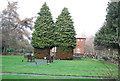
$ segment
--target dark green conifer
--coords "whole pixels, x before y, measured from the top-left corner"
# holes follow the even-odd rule
[[[50,47],[51,49],[54,45],[54,39],[53,41],[54,35],[53,36],[54,32],[53,29],[54,31],[54,24],[52,16],[50,10],[49,12],[49,8],[45,2],[44,4],[40,10],[41,11],[37,14],[39,15],[36,20],[34,24],[35,24],[34,27],[35,30],[32,35],[32,43],[31,41],[32,46],[36,49],[34,49],[34,53],[36,57],[36,58],[40,58],[47,57],[49,58],[50,51]]]
[[[61,13],[58,17],[57,20],[55,24],[56,29],[55,34],[55,45],[58,46],[69,47],[74,48],[76,44],[76,41],[75,34],[76,36],[75,31],[73,24],[73,21],[68,10],[68,8],[64,8]]]
[[[76,45],[75,30],[73,25],[73,21],[68,10],[68,8],[64,8],[61,13],[58,17],[56,22],[55,25],[56,30],[55,31],[55,42],[54,42],[57,47],[57,50],[56,55],[58,59],[73,59],[73,49]]]
[[[50,48],[54,45],[53,42],[54,42],[53,39],[53,34],[54,24],[51,13],[49,10],[49,8],[45,2],[41,9],[39,13],[38,12],[39,17],[38,15],[36,22],[35,20],[35,25],[34,26],[35,30],[32,35],[32,46],[35,48]]]

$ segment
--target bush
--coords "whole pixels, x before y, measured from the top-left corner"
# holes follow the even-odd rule
[[[109,60],[108,57],[102,57],[101,59],[105,60],[105,61]]]
[[[7,49],[7,52],[14,52],[14,49]]]

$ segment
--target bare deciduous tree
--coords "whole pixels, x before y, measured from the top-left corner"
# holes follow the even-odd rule
[[[24,35],[29,38],[30,38],[29,35],[30,37],[28,30],[27,32],[26,28],[30,28],[32,30],[33,17],[31,18],[26,18],[22,20],[19,18],[19,14],[17,12],[17,8],[18,10],[17,3],[19,2],[8,2],[8,5],[6,9],[4,9],[0,15],[0,30],[2,31],[1,35],[2,33],[1,37],[2,35],[2,46],[3,52],[6,51],[7,48],[12,48],[10,47],[14,48],[12,47],[17,48],[19,46],[21,46],[21,44],[23,41],[24,40],[25,40],[23,36]]]

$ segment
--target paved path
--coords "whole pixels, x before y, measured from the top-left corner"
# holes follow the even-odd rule
[[[26,74],[14,73],[0,73],[0,75],[25,75],[38,76],[42,76],[55,77],[65,77],[78,78],[85,78],[98,79],[109,79],[111,78],[107,78],[95,77],[87,77],[75,76],[65,76],[53,75],[46,75],[34,74]]]
[[[40,65],[44,63],[47,63],[47,61],[36,61],[38,62],[33,62],[27,63],[30,65]]]

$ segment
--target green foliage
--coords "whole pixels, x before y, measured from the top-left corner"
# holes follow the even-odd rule
[[[104,57],[100,58],[105,60],[106,61],[110,59],[107,57]]]
[[[15,52],[15,50],[13,49],[7,49],[7,52]]]
[[[55,45],[57,46],[70,47],[74,48],[76,44],[76,41],[75,34],[76,36],[75,32],[72,19],[69,12],[67,8],[64,8],[61,13],[58,17],[56,22],[55,25],[56,29],[55,27]]]
[[[49,8],[45,2],[44,4],[40,10],[39,14],[38,12],[39,17],[38,15],[36,22],[35,20],[35,25],[34,26],[35,30],[32,35],[32,46],[35,48],[49,48],[53,47],[54,43],[54,39],[53,41],[54,35],[53,36],[54,32],[53,34],[54,26],[54,21],[53,23],[51,12],[50,13]]]
[[[114,48],[118,48],[119,44],[118,43],[118,38],[120,37],[118,33],[120,32],[119,27],[117,26],[119,26],[118,22],[118,18],[119,20],[120,18],[118,15],[118,10],[120,10],[118,7],[119,6],[120,6],[120,3],[118,6],[118,3],[116,2],[112,2],[108,4],[107,13],[106,17],[106,21],[99,31],[98,32],[95,37],[94,43],[96,46],[100,46],[101,45],[102,46]]]
[[[70,14],[67,8],[65,8],[63,9],[61,14],[59,15],[55,24],[54,26],[54,22],[53,22],[51,14],[47,5],[46,6],[46,2],[42,7],[39,13],[38,13],[39,15],[35,23],[35,27],[34,25],[35,30],[32,35],[32,46],[35,48],[51,48],[55,46],[71,47],[74,48],[76,44],[75,32],[72,19],[71,18]]]

